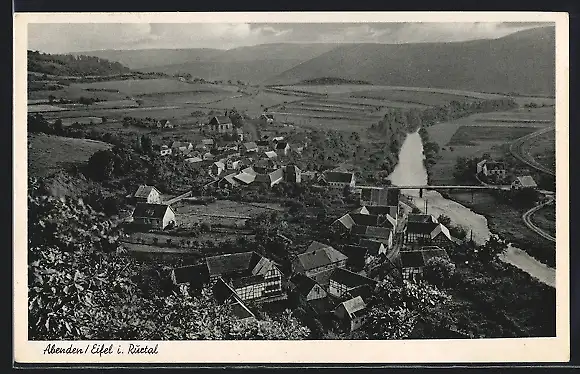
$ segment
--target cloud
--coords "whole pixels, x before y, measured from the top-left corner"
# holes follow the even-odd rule
[[[537,22],[513,22],[509,23],[493,22],[470,23],[320,23],[300,24],[214,23],[164,24],[153,23],[117,24],[29,24],[29,48],[54,53],[108,49],[179,48],[207,48],[228,49],[237,47],[267,43],[292,42],[361,43],[401,43],[424,42],[459,41],[484,38],[497,38],[522,29],[544,25]]]

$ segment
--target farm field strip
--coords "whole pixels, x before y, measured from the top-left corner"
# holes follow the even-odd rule
[[[352,109],[333,107],[304,106],[296,105],[289,105],[285,107],[285,111],[310,112],[319,112],[336,113],[340,113],[358,115],[363,115],[376,116],[380,114],[374,113],[367,112],[357,109]]]
[[[134,96],[144,94],[160,93],[183,92],[189,92],[201,89],[211,89],[225,91],[237,90],[237,88],[222,86],[216,87],[208,84],[190,83],[180,81],[175,79],[161,78],[153,79],[132,79],[113,81],[86,83],[75,83],[74,86],[84,89],[115,89],[121,92]]]
[[[551,131],[555,130],[555,127],[551,127],[547,128],[544,128],[535,132],[521,137],[513,141],[510,145],[510,151],[512,155],[522,162],[539,171],[550,175],[555,176],[555,172],[554,169],[545,166],[536,161],[530,153],[529,142],[534,140],[536,138],[550,132]]]
[[[488,141],[493,142],[504,143],[507,141],[514,140],[530,134],[536,130],[534,127],[518,127],[512,126],[508,127],[461,125],[453,135],[447,144],[451,146],[460,145],[467,145],[467,146]]]

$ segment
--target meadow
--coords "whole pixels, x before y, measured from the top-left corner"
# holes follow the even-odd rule
[[[533,127],[507,126],[479,126],[461,125],[455,132],[447,144],[450,146],[468,146],[477,145],[483,143],[504,144],[508,142],[532,133],[535,129]]]
[[[130,96],[148,95],[158,93],[167,93],[190,92],[213,90],[231,91],[237,91],[237,88],[230,86],[219,86],[208,84],[188,83],[175,79],[161,78],[155,79],[130,79],[126,80],[110,81],[87,83],[76,83],[71,86],[80,88],[86,90],[104,90],[116,90]]]
[[[29,175],[38,177],[43,176],[47,176],[60,170],[66,169],[73,165],[85,162],[96,152],[100,150],[109,149],[112,145],[105,143],[87,139],[79,139],[40,134],[28,135],[28,171]]]

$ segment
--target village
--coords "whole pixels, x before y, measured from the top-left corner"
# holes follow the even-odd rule
[[[365,325],[377,282],[388,280],[396,287],[405,281],[421,284],[425,267],[451,262],[449,252],[471,240],[469,235],[454,236],[449,227],[437,217],[413,206],[397,186],[374,186],[357,183],[355,173],[339,169],[321,171],[303,171],[291,161],[308,146],[308,141],[292,145],[286,137],[273,134],[256,137],[233,124],[227,115],[215,116],[205,124],[200,124],[200,132],[209,136],[197,144],[177,140],[157,147],[157,157],[177,157],[185,163],[201,165],[209,180],[199,191],[190,191],[165,199],[156,186],[137,185],[131,198],[135,207],[128,222],[133,232],[158,233],[183,226],[181,209],[174,208],[174,204],[207,205],[227,199],[236,191],[257,188],[268,190],[283,182],[295,185],[304,184],[350,196],[356,207],[343,212],[325,229],[337,239],[331,245],[326,239],[312,240],[305,250],[292,256],[290,269],[264,253],[248,250],[205,256],[194,264],[175,267],[170,273],[175,290],[188,296],[209,285],[217,302],[230,305],[235,316],[241,320],[257,319],[256,306],[280,303],[301,307],[314,318],[324,321],[332,321],[331,325],[343,331],[352,332]],[[483,186],[495,185],[507,191],[536,191],[537,185],[530,175],[507,176],[505,166],[499,161],[483,158],[471,172]],[[242,219],[247,217],[208,212],[199,214],[199,223],[209,219]],[[272,114],[264,113],[257,118],[264,128],[277,122]],[[172,126],[168,121],[162,121],[157,126]],[[293,241],[287,240],[284,245],[291,247]]]

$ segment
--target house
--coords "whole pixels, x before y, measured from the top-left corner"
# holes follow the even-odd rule
[[[396,226],[396,220],[389,215],[383,215],[383,216],[359,213],[347,213],[333,222],[331,225],[331,227],[340,231],[351,231],[355,225],[365,226],[369,226],[384,227],[394,230]]]
[[[393,227],[396,227],[399,210],[399,206],[380,206],[377,205],[373,206],[362,206],[353,211],[353,213],[365,214],[369,215],[373,215],[386,218],[390,222]]]
[[[495,176],[499,178],[505,178],[507,171],[504,163],[495,161],[484,160],[477,164],[477,169],[479,173],[480,170],[482,174],[488,177],[491,176]]]
[[[270,143],[266,140],[260,140],[256,142],[255,142],[258,148],[258,152],[266,152],[270,150]]]
[[[373,239],[381,241],[386,245],[388,249],[392,248],[393,244],[393,230],[389,228],[384,227],[368,226],[360,225],[356,225],[351,229],[351,234],[360,238],[360,240],[365,239]]]
[[[140,185],[134,195],[135,202],[154,204],[161,204],[161,193],[153,186],[144,185]]]
[[[264,151],[264,156],[268,159],[273,159],[277,158],[278,154],[274,151],[266,151],[265,153]]]
[[[403,279],[413,281],[422,279],[424,267],[431,258],[439,257],[449,260],[449,256],[445,250],[441,248],[432,246],[434,247],[425,247],[420,250],[408,251],[401,251],[400,253],[401,267]]]
[[[171,270],[170,277],[174,285],[186,285],[193,289],[201,289],[209,280],[209,275],[206,264],[204,262],[203,264],[189,265],[176,268]]]
[[[368,250],[367,248],[360,245],[344,245],[341,250],[348,258],[347,262],[347,266],[352,269],[355,269],[359,271],[363,269],[366,263],[367,258]]]
[[[449,230],[443,225],[439,223],[427,222],[412,222],[407,222],[404,232],[404,244],[416,244],[420,245],[425,244],[436,244],[444,246],[453,245],[455,242],[451,236]]]
[[[272,114],[264,113],[259,117],[259,119],[261,124],[265,125],[268,124],[272,124],[274,121],[274,117]]]
[[[163,204],[137,203],[132,215],[134,223],[149,226],[155,229],[163,229],[171,224],[175,224],[175,213],[169,205]]]
[[[256,143],[254,142],[247,142],[242,144],[242,151],[245,153],[258,152],[258,147]]]
[[[203,160],[206,161],[210,161],[214,160],[215,156],[212,153],[208,152],[203,155]]]
[[[429,214],[408,214],[407,217],[407,222],[428,223],[438,223],[438,220],[433,215]]]
[[[229,170],[237,170],[240,168],[241,164],[241,160],[233,158],[229,158],[226,162],[226,168]]]
[[[273,137],[272,140],[274,144],[278,144],[276,143],[280,142],[284,140],[284,137],[282,136],[276,136],[278,137]]]
[[[270,187],[271,187],[279,183],[283,180],[284,174],[283,169],[281,168],[266,174],[260,174],[256,175],[255,180],[255,182],[264,184]]]
[[[511,185],[511,188],[515,190],[528,189],[533,189],[537,188],[537,184],[536,183],[532,177],[528,175],[524,176],[519,176],[515,178]]]
[[[238,127],[235,131],[237,139],[237,141],[242,142],[244,140],[244,136],[243,129],[239,128]]]
[[[238,186],[239,186],[240,183],[234,178],[236,174],[228,174],[230,175],[226,175],[219,180],[218,182],[218,186],[219,188],[228,189],[232,189]]]
[[[483,172],[483,168],[484,166],[487,161],[488,160],[484,159],[480,161],[476,164],[476,174],[482,174]]]
[[[174,128],[174,126],[169,120],[165,119],[163,120],[158,121],[158,127],[163,128]]]
[[[173,152],[174,152],[186,153],[190,151],[195,147],[191,144],[193,143],[188,142],[174,141],[171,145]]]
[[[360,189],[360,204],[367,206],[399,206],[400,189],[396,188],[388,187],[364,187]]]
[[[307,248],[305,252],[305,253],[310,252],[314,252],[314,251],[326,248],[332,248],[330,245],[326,244],[316,241],[312,241],[310,245]]]
[[[392,249],[392,240],[386,244],[382,241],[374,239],[365,239],[367,238],[359,240],[359,246],[366,248],[368,254],[375,257],[381,254],[386,254],[391,247]]]
[[[225,165],[223,162],[219,161],[215,162],[210,166],[210,173],[215,176],[217,176],[222,173],[225,169]]]
[[[351,291],[356,288],[367,285],[374,287],[375,281],[371,279],[350,271],[342,268],[339,268],[334,270],[330,279],[329,288],[329,294],[337,298],[343,297],[347,292]]]
[[[243,301],[251,300],[257,302],[270,301],[287,299],[282,289],[282,273],[274,262],[254,252],[242,252],[206,257],[206,261],[210,282],[214,283],[220,280],[230,286],[238,297]]]
[[[286,165],[284,171],[284,177],[286,181],[294,183],[301,183],[301,171],[297,166],[293,165]]]
[[[203,161],[203,159],[199,157],[189,157],[191,158],[186,158],[184,161],[190,164],[195,164]]]
[[[255,319],[255,315],[244,303],[232,288],[231,286],[221,279],[218,279],[212,287],[213,296],[219,304],[224,304],[229,305],[232,314],[234,318],[240,321],[247,321]]]
[[[365,324],[367,319],[367,312],[366,305],[361,296],[357,296],[357,297],[350,299],[339,304],[337,308],[335,309],[334,314],[342,321],[344,325],[349,331],[353,331],[359,328]]]
[[[162,156],[171,155],[173,150],[166,145],[162,145],[159,150],[159,154]]]
[[[242,171],[242,172],[234,176],[233,179],[238,182],[242,185],[248,185],[254,182],[257,174],[253,173],[250,173]]]
[[[296,274],[290,280],[293,285],[295,290],[301,298],[307,302],[309,301],[321,299],[327,297],[328,293],[324,289],[322,286],[317,283],[312,279],[308,277],[303,274]]]
[[[343,172],[331,171],[327,171],[329,172],[324,172],[320,179],[323,184],[327,185],[332,188],[341,190],[348,186],[351,190],[355,188],[355,177],[354,173]]]
[[[302,171],[301,174],[301,178],[306,181],[316,180],[318,175],[316,172],[312,171]]]
[[[432,245],[436,245],[441,247],[448,248],[456,244],[456,239],[452,237],[447,227],[439,223],[436,228],[430,233],[430,237],[429,242]]]
[[[346,266],[347,258],[348,257],[330,246],[324,246],[324,247],[311,251],[307,251],[297,256],[293,263],[293,268],[294,272],[304,274],[308,277],[320,272]]]
[[[218,133],[222,134],[231,132],[233,125],[230,118],[226,116],[215,116],[209,121],[208,126],[209,130],[214,133]]]
[[[209,139],[210,138],[206,139],[202,139],[202,140],[201,144],[209,148],[211,148],[215,147],[215,143],[213,139]]]
[[[275,149],[276,153],[280,156],[287,156],[290,151],[290,146],[287,142],[283,141],[280,141],[276,143]]]

